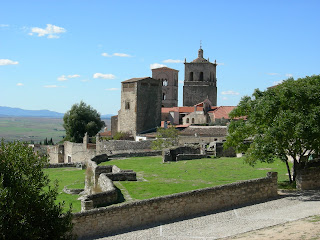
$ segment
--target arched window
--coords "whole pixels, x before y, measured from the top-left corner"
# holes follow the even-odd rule
[[[190,72],[189,75],[189,81],[193,81],[193,72]]]
[[[192,125],[194,122],[194,118],[192,118]]]
[[[167,79],[163,79],[165,80],[162,80],[162,86],[167,86],[168,84],[168,83]]]
[[[199,81],[203,81],[203,72],[200,72],[200,77]]]
[[[130,103],[131,102],[127,101],[125,103],[125,109],[130,109]]]
[[[189,118],[187,118],[186,121],[186,123],[189,123]]]
[[[166,94],[164,92],[162,95],[162,100],[166,100]]]

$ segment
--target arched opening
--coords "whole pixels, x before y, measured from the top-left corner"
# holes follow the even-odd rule
[[[125,109],[130,109],[130,103],[131,102],[127,101],[125,103]]]
[[[200,77],[199,81],[203,81],[203,72],[200,72]]]
[[[167,86],[168,85],[168,81],[169,80],[165,79],[163,80],[162,81],[162,86]]]
[[[162,95],[162,100],[166,100],[166,94],[164,92]]]
[[[190,72],[189,75],[189,81],[193,81],[193,72]]]
[[[192,118],[192,124],[194,124],[194,118]]]
[[[187,118],[186,121],[186,123],[189,123],[189,118]]]

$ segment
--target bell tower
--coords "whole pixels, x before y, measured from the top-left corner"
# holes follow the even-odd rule
[[[209,99],[213,106],[217,106],[217,87],[216,82],[217,84],[216,73],[216,65],[217,67],[216,61],[213,63],[209,62],[209,57],[208,60],[203,57],[203,50],[200,44],[200,48],[198,51],[198,58],[197,58],[191,62],[187,62],[185,59],[185,76],[183,90],[183,106],[193,106],[203,101],[207,98]]]

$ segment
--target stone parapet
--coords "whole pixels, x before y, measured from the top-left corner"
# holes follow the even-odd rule
[[[74,228],[73,229],[74,234],[80,239],[101,236],[105,236],[120,231],[130,230],[130,229],[147,225],[152,224],[162,223],[182,218],[192,217],[198,214],[210,212],[217,210],[266,200],[277,196],[277,173],[269,172],[266,177],[219,186],[191,191],[160,197],[140,201],[136,201],[115,206],[111,206],[104,208],[100,208],[80,213],[75,213],[73,217]]]

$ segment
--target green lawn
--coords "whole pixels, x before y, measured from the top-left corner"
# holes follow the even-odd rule
[[[79,198],[79,195],[72,195],[61,192],[65,185],[69,188],[84,188],[85,170],[81,170],[76,168],[47,168],[49,169],[44,169],[44,172],[49,175],[49,177],[52,182],[56,180],[58,180],[59,187],[58,190],[59,194],[57,198],[57,202],[60,202],[65,201],[66,205],[65,207],[67,207],[71,204],[72,204],[73,212],[79,212],[81,209],[81,202],[76,198]]]
[[[226,184],[243,180],[265,177],[268,171],[274,171],[278,172],[278,178],[279,186],[286,185],[284,184],[288,179],[285,163],[278,161],[271,164],[262,163],[258,163],[254,168],[244,163],[242,158],[211,158],[167,163],[163,164],[161,157],[142,157],[138,158],[133,158],[109,161],[99,165],[116,165],[122,169],[131,169],[137,172],[138,182],[133,182],[129,181],[120,183],[129,193],[133,199],[144,199],[192,190],[208,187]],[[45,171],[53,182],[57,178],[59,182],[59,195],[57,201],[65,201],[67,206],[72,203],[74,213],[80,211],[81,207],[80,201],[77,201],[78,195],[69,195],[61,192],[64,186],[68,186],[68,188],[84,188],[85,170],[81,170],[74,168],[55,168],[51,169],[45,169]]]
[[[103,163],[100,165],[116,165],[122,169],[131,169],[137,172],[138,182],[120,182],[127,190],[133,199],[144,199],[197,189],[214,186],[226,184],[243,180],[265,177],[268,171],[274,171],[278,172],[278,182],[282,183],[288,180],[286,168],[285,164],[281,161],[277,161],[272,164],[258,163],[254,168],[244,163],[242,158],[210,158],[197,160],[173,162],[162,164],[162,157],[143,157],[139,158],[134,158],[119,160],[114,160]]]

